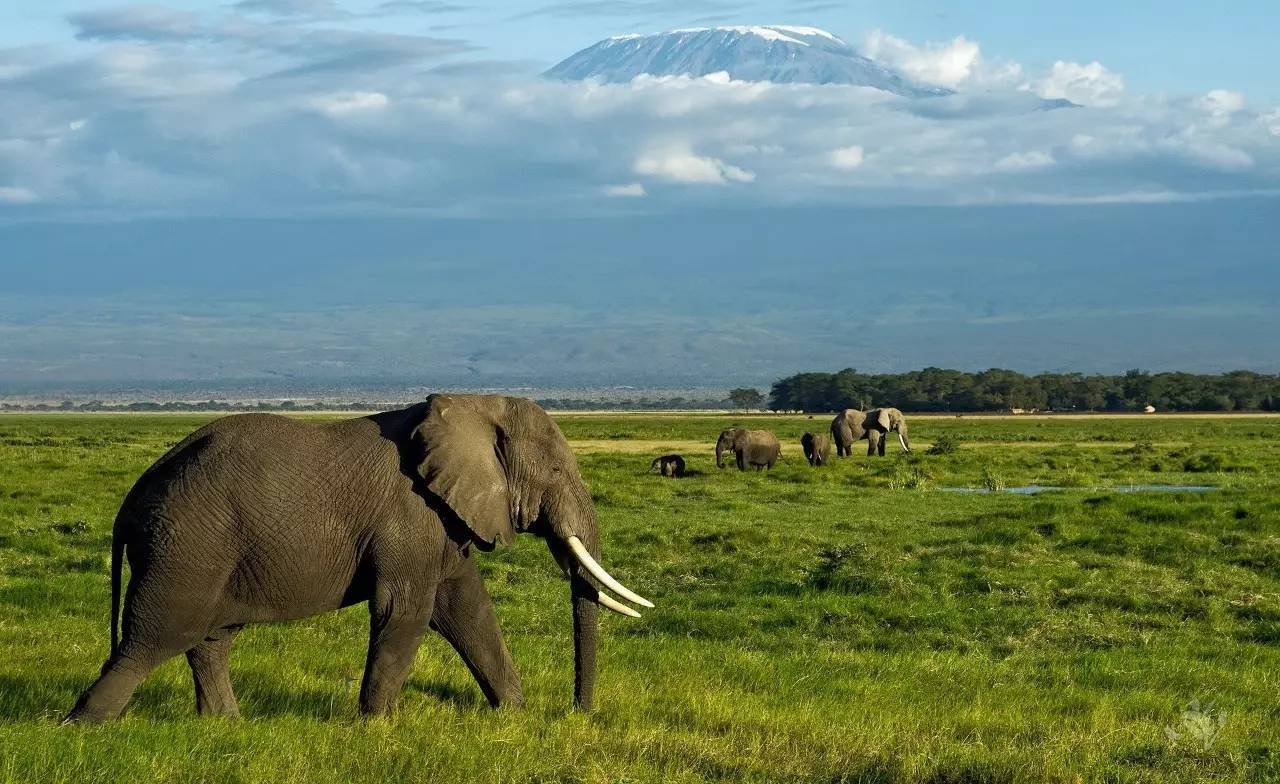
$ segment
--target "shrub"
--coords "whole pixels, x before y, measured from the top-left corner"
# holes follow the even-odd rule
[[[1183,467],[1184,471],[1192,473],[1202,473],[1217,472],[1223,470],[1224,466],[1224,462],[1219,455],[1211,453],[1200,453],[1187,458],[1184,462]]]
[[[956,452],[959,448],[959,439],[949,434],[944,434],[940,436],[931,444],[926,453],[930,455],[947,455]]]

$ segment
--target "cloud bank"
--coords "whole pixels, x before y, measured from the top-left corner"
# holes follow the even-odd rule
[[[723,76],[640,78],[626,85],[543,81],[532,66],[496,60],[469,41],[362,29],[362,18],[327,0],[245,0],[208,15],[149,5],[97,10],[70,16],[79,46],[0,50],[0,218],[171,215],[439,214],[500,216],[722,206],[1153,202],[1280,191],[1280,108],[1254,105],[1227,86],[1202,95],[1136,95],[1102,63],[1058,60],[1044,73],[1027,73],[1016,63],[985,58],[978,43],[962,36],[947,42],[914,44],[877,30],[864,39],[863,51],[917,79],[956,90],[951,97],[909,100],[866,88],[734,82]],[[437,14],[463,8],[450,3],[397,1],[379,5],[372,14]]]

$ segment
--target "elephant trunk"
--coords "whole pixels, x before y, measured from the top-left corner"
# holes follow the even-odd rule
[[[575,668],[574,707],[585,712],[592,709],[596,670],[598,630],[598,610],[600,606],[628,617],[641,617],[638,612],[610,596],[607,590],[627,601],[646,607],[654,607],[651,602],[622,585],[599,564],[600,548],[597,519],[585,487],[577,486],[574,492],[562,495],[549,507],[550,534],[547,539],[549,547],[570,578],[573,613],[574,659]]]
[[[574,708],[587,712],[592,711],[594,700],[594,688],[597,671],[596,662],[598,627],[598,591],[584,576],[581,566],[574,568],[571,582],[573,613],[574,665]]]

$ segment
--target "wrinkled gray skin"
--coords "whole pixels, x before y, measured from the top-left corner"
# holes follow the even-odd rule
[[[678,454],[667,454],[654,459],[651,464],[650,471],[657,470],[662,476],[670,478],[676,478],[683,477],[685,473],[685,462],[682,456]]]
[[[907,425],[901,411],[895,408],[880,408],[867,412],[865,424],[868,442],[868,454],[877,454],[881,456],[885,455],[885,441],[887,432],[896,432],[903,452],[910,452],[910,448]]]
[[[867,438],[867,432],[865,427],[866,413],[856,409],[845,409],[837,414],[831,423],[831,435],[839,457],[852,456],[852,447],[855,442]]]
[[[432,395],[424,404],[319,426],[275,415],[251,414],[221,418],[190,435],[147,470],[126,497],[112,531],[112,650],[97,681],[82,694],[67,721],[100,721],[118,717],[141,680],[158,664],[185,653],[194,676],[197,708],[201,714],[238,715],[227,666],[234,635],[246,624],[302,618],[367,601],[372,630],[359,702],[363,715],[391,712],[427,628],[434,629],[456,649],[493,707],[522,705],[521,680],[506,647],[474,554],[527,532],[543,538],[570,581],[574,623],[576,708],[592,708],[597,640],[597,589],[567,550],[566,538],[576,534],[596,559],[600,550],[596,514],[567,442],[549,416],[529,400],[496,396]],[[124,600],[123,637],[116,641],[122,555],[127,555],[131,573]]]
[[[831,442],[826,435],[807,432],[802,435],[801,443],[804,454],[810,465],[814,467],[820,467],[829,461],[831,449]]]
[[[738,469],[744,471],[753,466],[757,471],[767,468],[771,469],[779,457],[781,448],[779,441],[771,432],[762,430],[749,430],[738,428],[731,428],[720,433],[715,450],[716,466],[722,470],[725,466],[722,456],[726,450],[733,451]]]

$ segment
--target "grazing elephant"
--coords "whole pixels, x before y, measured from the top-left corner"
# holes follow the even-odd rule
[[[651,464],[650,471],[657,470],[663,477],[674,478],[683,477],[685,473],[685,462],[682,456],[678,454],[667,454],[654,459]]]
[[[367,601],[371,617],[371,632],[359,702],[363,715],[391,712],[426,629],[433,628],[456,649],[492,706],[522,705],[522,687],[476,564],[475,550],[488,551],[524,532],[542,537],[571,584],[575,657],[574,703],[582,711],[592,708],[597,642],[597,606],[635,617],[639,615],[604,592],[604,587],[637,605],[653,605],[617,582],[599,565],[600,543],[596,514],[568,443],[548,415],[531,401],[516,398],[440,394],[407,408],[318,426],[276,415],[250,414],[222,418],[194,432],[151,466],[128,493],[114,523],[111,560],[111,651],[98,679],[80,697],[66,721],[100,721],[118,717],[141,680],[163,661],[185,653],[194,676],[197,710],[202,714],[238,715],[227,664],[233,637],[247,624],[297,619]],[[124,599],[122,638],[118,630],[122,558],[127,556],[131,573]]]
[[[845,409],[836,415],[831,424],[831,435],[839,457],[844,457],[852,454],[852,446],[854,442],[867,438],[867,433],[865,425],[867,414],[857,409]]]
[[[801,443],[805,456],[811,466],[818,467],[825,464],[830,459],[831,443],[827,436],[821,434],[817,435],[807,432],[802,435]]]
[[[716,464],[718,468],[725,468],[721,453],[730,449],[735,455],[737,467],[741,471],[746,471],[748,466],[753,466],[757,471],[767,468],[771,469],[779,457],[781,449],[779,441],[771,432],[762,430],[748,430],[740,428],[730,428],[720,433],[715,450]]]
[[[896,432],[899,438],[900,444],[904,452],[910,452],[907,424],[901,411],[895,408],[878,408],[867,413],[865,424],[868,442],[868,454],[877,454],[881,456],[885,455],[885,438],[888,431]]]

